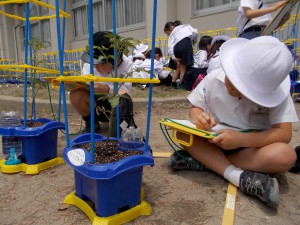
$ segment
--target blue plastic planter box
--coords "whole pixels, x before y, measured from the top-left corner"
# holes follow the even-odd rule
[[[291,94],[294,93],[300,93],[300,81],[291,81],[291,90],[290,88]]]
[[[95,206],[95,212],[97,216],[106,217],[114,215],[132,208],[141,203],[141,190],[143,167],[147,165],[153,166],[155,163],[149,146],[146,150],[145,145],[135,145],[140,147],[135,149],[143,152],[143,155],[138,155],[130,156],[117,162],[102,164],[90,164],[91,158],[89,152],[85,149],[80,149],[76,148],[77,144],[90,142],[90,134],[83,134],[72,140],[70,148],[65,148],[63,154],[63,158],[67,164],[74,169],[75,177],[76,196],[85,201],[89,200],[93,202]],[[95,135],[95,141],[105,141],[106,137],[96,134]],[[119,149],[123,151],[125,149]]]
[[[42,119],[32,120],[36,122],[41,122],[46,123],[39,127],[7,127],[9,128],[4,127],[0,127],[0,134],[3,136],[16,136],[21,137],[22,141],[22,154],[20,157],[24,163],[29,164],[37,164],[53,159],[57,157],[57,149],[58,129],[65,129],[64,123],[59,122],[44,118],[40,118]]]

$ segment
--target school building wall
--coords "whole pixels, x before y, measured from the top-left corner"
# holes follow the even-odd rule
[[[180,20],[186,24],[190,24],[201,32],[201,31],[214,30],[222,28],[236,27],[238,1],[229,8],[205,12],[195,16],[195,0],[159,0],[157,3],[157,12],[156,37],[160,37],[165,36],[163,29],[166,22],[171,21]],[[17,58],[22,59],[24,53],[22,32],[21,31],[20,21],[15,19],[0,15],[0,57],[16,59]],[[145,22],[136,26],[130,26],[116,30],[120,35],[133,37],[139,40],[143,40],[152,37],[153,5],[153,1],[149,0],[145,0]],[[88,44],[87,36],[83,37],[75,38],[74,31],[74,23],[73,18],[66,18],[65,49],[74,49],[83,48]],[[41,52],[57,51],[58,47],[57,43],[56,26],[56,20],[51,18],[50,23],[51,47],[41,51]],[[12,4],[8,5],[0,6],[0,10],[9,13],[17,15],[17,4]],[[72,16],[71,1],[66,1],[67,4],[67,8],[66,12]],[[55,6],[55,0],[49,0],[49,4]],[[49,15],[55,14],[55,11],[50,10]],[[63,1],[59,1],[61,10]],[[268,1],[269,4],[273,4],[275,1]]]

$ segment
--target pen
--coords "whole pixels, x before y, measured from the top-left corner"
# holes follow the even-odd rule
[[[204,97],[205,103],[205,112],[208,114],[210,114],[209,109],[207,98],[206,94],[206,90],[207,89],[203,88]]]

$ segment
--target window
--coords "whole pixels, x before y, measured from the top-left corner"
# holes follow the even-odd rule
[[[88,33],[87,13],[87,8],[84,6],[77,8],[75,12],[74,10],[74,17],[75,31],[75,35],[78,36],[84,35]]]
[[[45,20],[33,21],[30,22],[30,29],[31,37],[39,38],[40,39],[44,42],[51,42],[50,22],[49,18]],[[39,16],[44,16],[49,14],[49,10],[48,8],[39,6],[33,3],[30,3],[29,5],[30,17]],[[25,4],[20,4],[18,10],[18,12],[24,19],[26,15]],[[24,25],[22,28],[23,37],[25,37],[25,23],[24,21]],[[40,0],[43,2],[48,4],[48,0]]]
[[[221,11],[238,5],[239,0],[209,0],[211,1],[203,0],[195,0],[195,8],[196,14],[199,14],[203,12],[207,12],[217,10]]]
[[[117,28],[121,28],[142,23],[145,21],[145,0],[116,0],[116,24]],[[94,31],[108,30],[112,30],[112,0],[94,0],[93,3],[93,27]],[[83,36],[88,34],[88,15],[87,13],[88,9],[88,5],[87,0],[72,0],[72,8],[73,12],[75,36],[78,37]]]

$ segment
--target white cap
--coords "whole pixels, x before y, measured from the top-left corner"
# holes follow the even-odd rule
[[[135,50],[133,52],[134,54],[138,53],[142,53],[146,51],[148,49],[148,45],[142,44],[143,43],[136,45]]]
[[[212,46],[215,42],[219,41],[224,40],[222,41],[226,41],[230,39],[230,37],[225,35],[218,35],[220,36],[216,36],[212,39],[211,44]]]
[[[133,58],[140,58],[145,59],[145,55],[142,53],[135,53],[137,54],[133,55]]]
[[[272,107],[279,106],[290,93],[290,78],[288,75],[292,67],[293,61],[292,55],[284,43],[281,42],[276,38],[269,36],[262,36],[250,40],[242,38],[235,38],[227,41],[220,47],[220,58],[223,69],[230,82],[234,85],[241,94],[259,105],[267,107]]]

